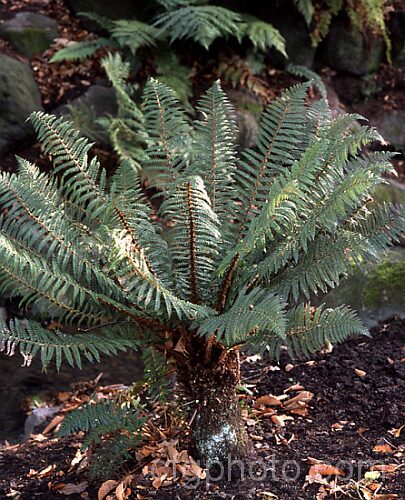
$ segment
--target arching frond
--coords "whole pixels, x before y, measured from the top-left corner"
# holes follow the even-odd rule
[[[202,45],[207,50],[214,40],[219,37],[224,37],[238,33],[239,29],[238,24],[241,18],[239,14],[219,6],[205,5],[186,5],[165,13],[158,16],[155,22],[155,26],[159,29],[159,33],[164,34],[169,36],[171,43],[177,40],[184,39],[190,39]]]
[[[202,178],[210,200],[212,209],[216,213],[221,224],[232,218],[233,206],[236,195],[234,177],[236,169],[235,161],[236,157],[235,139],[236,135],[236,128],[234,112],[233,108],[218,81],[204,95],[196,106],[202,118],[195,122],[196,132],[193,147],[195,160],[189,169],[191,174],[198,175]]]
[[[161,212],[166,219],[173,221],[173,226],[169,232],[168,239],[169,249],[172,257],[174,277],[177,293],[185,299],[197,304],[208,301],[212,294],[210,287],[212,276],[215,269],[215,263],[221,238],[218,219],[211,207],[211,203],[201,178],[197,176],[190,176],[181,181],[177,186],[170,190],[169,197],[162,203]]]
[[[124,351],[128,348],[138,348],[137,340],[106,336],[99,334],[72,334],[64,333],[58,330],[47,330],[35,321],[27,321],[21,322],[16,319],[8,322],[0,321],[0,350],[10,356],[19,351],[24,359],[24,365],[29,365],[36,355],[40,355],[41,362],[44,370],[54,359],[58,370],[64,359],[73,367],[81,368],[83,358],[90,362],[99,361],[101,353],[109,355],[116,355],[118,351]]]
[[[250,335],[256,335],[263,332],[269,335],[273,334],[278,337],[284,338],[286,325],[286,319],[284,311],[285,304],[278,296],[260,288],[255,288],[247,293],[241,292],[232,305],[227,311],[217,316],[209,318],[200,324],[198,330],[198,335],[204,335],[208,337],[215,335],[218,340],[229,346],[236,344],[245,342]]]
[[[190,151],[190,136],[191,130],[189,122],[174,92],[170,89],[151,78],[145,86],[142,110],[145,116],[145,127],[152,141],[151,146],[146,150],[149,158],[144,167],[146,172],[153,175],[153,181],[157,183],[158,187],[166,188],[172,183],[176,183],[180,175],[187,167]]]

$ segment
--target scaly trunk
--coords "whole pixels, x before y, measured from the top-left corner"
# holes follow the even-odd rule
[[[220,463],[225,467],[229,460],[239,459],[246,455],[246,435],[236,392],[240,379],[239,352],[235,350],[226,350],[220,343],[211,343],[193,336],[187,347],[187,355],[178,357],[176,361],[179,385],[190,403],[189,405],[191,418],[190,453],[204,465],[209,466],[216,463]]]

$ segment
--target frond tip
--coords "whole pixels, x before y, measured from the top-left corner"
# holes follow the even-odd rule
[[[124,351],[128,348],[137,348],[137,341],[98,334],[72,334],[64,333],[58,330],[47,330],[35,321],[20,321],[15,319],[8,322],[0,321],[0,352],[3,351],[11,357],[18,349],[24,359],[23,366],[29,366],[36,355],[40,355],[42,366],[44,370],[54,358],[58,371],[64,358],[66,359],[70,366],[82,369],[82,357],[91,362],[99,362],[100,354],[115,355],[120,351]]]

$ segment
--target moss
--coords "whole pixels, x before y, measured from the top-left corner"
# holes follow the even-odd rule
[[[367,307],[378,307],[385,304],[396,303],[404,301],[405,293],[405,262],[391,262],[385,261],[368,273],[363,294],[364,305]]]
[[[239,107],[244,110],[252,114],[255,117],[258,121],[264,109],[262,104],[261,103],[246,99],[239,103]]]

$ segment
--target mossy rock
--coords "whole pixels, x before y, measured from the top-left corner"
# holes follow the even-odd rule
[[[26,121],[29,114],[33,111],[42,109],[41,99],[39,91],[33,76],[32,71],[28,64],[23,63],[5,55],[0,54],[0,156],[12,147],[18,142],[23,140],[33,133],[33,129]]]
[[[348,19],[341,15],[332,21],[331,27],[328,35],[323,45],[323,52],[326,63],[332,68],[339,71],[350,73],[356,75],[364,75],[376,71],[384,58],[384,42],[382,38],[368,34],[367,38],[360,32],[352,27]]]
[[[58,37],[58,24],[52,19],[43,15],[30,12],[19,12],[11,19],[0,24],[0,37],[9,41],[13,46],[17,50],[23,55],[30,58],[36,54],[43,53],[52,43],[54,39]]]
[[[375,204],[379,204],[383,202],[405,205],[405,191],[404,186],[395,182],[390,180],[385,184],[381,184],[376,187],[372,195]]]
[[[351,275],[341,281],[338,287],[323,296],[316,299],[320,303],[324,302],[329,307],[335,308],[343,304],[347,304],[357,311],[365,323],[369,327],[375,326],[380,321],[394,315],[405,317],[405,248],[395,247],[387,252],[383,260],[375,264],[366,264],[360,268],[356,268]]]
[[[363,300],[365,308],[380,308],[394,304],[405,303],[405,261],[398,262],[384,261],[367,274],[363,295]]]

